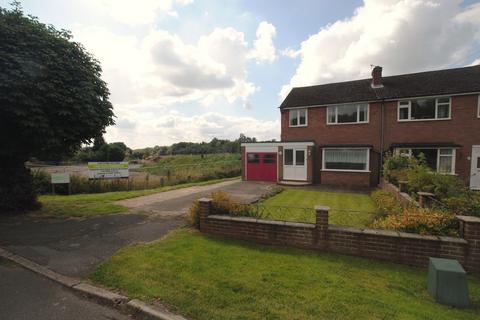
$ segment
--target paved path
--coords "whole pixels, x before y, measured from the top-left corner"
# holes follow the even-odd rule
[[[73,320],[96,319],[111,319],[126,320],[132,318],[113,309],[98,304],[75,295],[69,290],[64,288],[60,285],[9,262],[0,259],[0,287],[2,292],[0,302],[0,318],[6,320],[60,320],[69,319]]]
[[[244,201],[254,200],[271,188],[271,184],[234,181],[230,181],[199,189],[198,187],[186,188],[178,192],[171,191],[157,198],[158,202],[152,202],[150,196],[145,197],[147,205],[135,207],[133,213],[102,216],[83,220],[73,219],[66,220],[17,217],[0,217],[0,245],[6,249],[62,274],[75,277],[83,277],[90,273],[98,264],[126,245],[141,242],[149,242],[162,237],[171,230],[184,224],[184,216],[192,201],[205,196],[213,191],[220,190],[228,192],[238,199]]]
[[[270,184],[262,183],[242,182],[237,180],[206,186],[181,189],[139,198],[124,204],[133,208],[131,213],[102,216],[83,220],[75,219],[60,220],[25,217],[5,217],[0,215],[0,246],[61,274],[74,277],[86,277],[97,265],[123,247],[133,243],[148,242],[161,238],[171,230],[184,224],[184,216],[192,201],[218,190],[226,191],[239,200],[249,202],[255,200],[271,188]],[[0,319],[128,319],[115,311],[79,297],[49,280],[17,266],[0,261]]]
[[[125,206],[129,208],[137,208],[162,202],[167,200],[178,199],[189,195],[194,194],[201,192],[206,192],[221,189],[225,187],[233,185],[236,185],[240,182],[237,180],[232,180],[215,184],[200,186],[196,186],[163,192],[145,196],[128,199],[117,201],[115,203]]]

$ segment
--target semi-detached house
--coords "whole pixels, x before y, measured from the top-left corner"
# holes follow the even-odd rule
[[[281,120],[281,141],[266,143],[242,143],[243,179],[295,184],[321,184],[355,188],[375,187],[379,182],[383,155],[388,151],[411,155],[425,154],[429,167],[438,172],[457,175],[475,190],[480,188],[480,66],[476,66],[383,77],[381,67],[377,66],[372,69],[372,78],[360,80],[304,87],[293,88],[280,106]]]

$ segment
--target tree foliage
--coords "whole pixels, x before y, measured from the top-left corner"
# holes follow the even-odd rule
[[[112,106],[109,100],[109,92],[106,84],[101,78],[101,68],[99,62],[85,50],[81,44],[72,41],[70,32],[40,23],[35,17],[25,16],[18,4],[14,2],[14,8],[10,10],[0,8],[0,106],[1,113],[0,122],[0,164],[1,176],[24,172],[24,162],[31,157],[46,158],[53,156],[60,157],[76,150],[83,144],[91,143],[95,137],[101,136],[107,126],[114,124]],[[0,180],[0,197],[8,197],[13,187],[4,181],[15,182],[15,178]],[[32,205],[29,197],[18,204],[26,208]],[[31,194],[31,190],[25,190],[24,195]],[[23,176],[23,181],[29,180]]]
[[[209,142],[202,142],[198,143],[188,142],[183,142],[175,143],[170,146],[158,146],[147,148],[131,150],[131,158],[136,159],[143,159],[152,156],[154,156],[184,154],[201,154],[224,153],[239,153],[241,143],[256,142],[258,139],[245,136],[244,134],[240,134],[239,138],[235,140],[220,139],[214,138]]]

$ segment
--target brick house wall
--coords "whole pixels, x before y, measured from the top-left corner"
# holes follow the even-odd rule
[[[358,124],[344,124],[326,125],[327,107],[318,107],[308,108],[308,127],[289,127],[289,110],[281,110],[281,141],[314,141],[316,146],[316,155],[313,168],[314,172],[313,181],[317,183],[337,183],[341,185],[355,184],[362,187],[369,181],[370,186],[374,186],[378,183],[381,142],[381,102],[372,102],[369,106],[369,122]],[[452,96],[451,105],[451,120],[417,121],[401,122],[397,121],[397,115],[398,101],[387,101],[384,105],[384,151],[388,151],[392,143],[428,143],[451,142],[463,146],[456,150],[455,170],[459,177],[468,182],[470,177],[470,160],[472,145],[480,144],[480,118],[477,117],[478,95],[470,95]],[[349,183],[346,175],[336,172],[321,172],[321,150],[319,145],[360,144],[372,145],[370,168],[372,175],[368,178],[363,179],[353,174],[347,175],[353,180]]]
[[[383,230],[350,228],[341,226],[329,225],[328,220],[328,207],[315,206],[316,214],[316,224],[263,220],[253,218],[216,215],[212,212],[211,199],[204,198],[199,200],[200,206],[200,232],[218,235],[270,245],[293,247],[344,254],[421,267],[427,267],[429,257],[436,257],[454,259],[458,260],[468,272],[480,273],[480,217],[459,216],[461,238],[430,236]]]

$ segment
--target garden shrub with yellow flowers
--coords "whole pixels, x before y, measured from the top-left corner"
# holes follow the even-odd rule
[[[416,233],[423,235],[458,236],[458,222],[455,217],[455,214],[427,208],[417,208],[413,207],[404,209],[400,214],[392,214],[376,220],[373,224],[373,228],[384,229],[388,229],[405,232]]]

